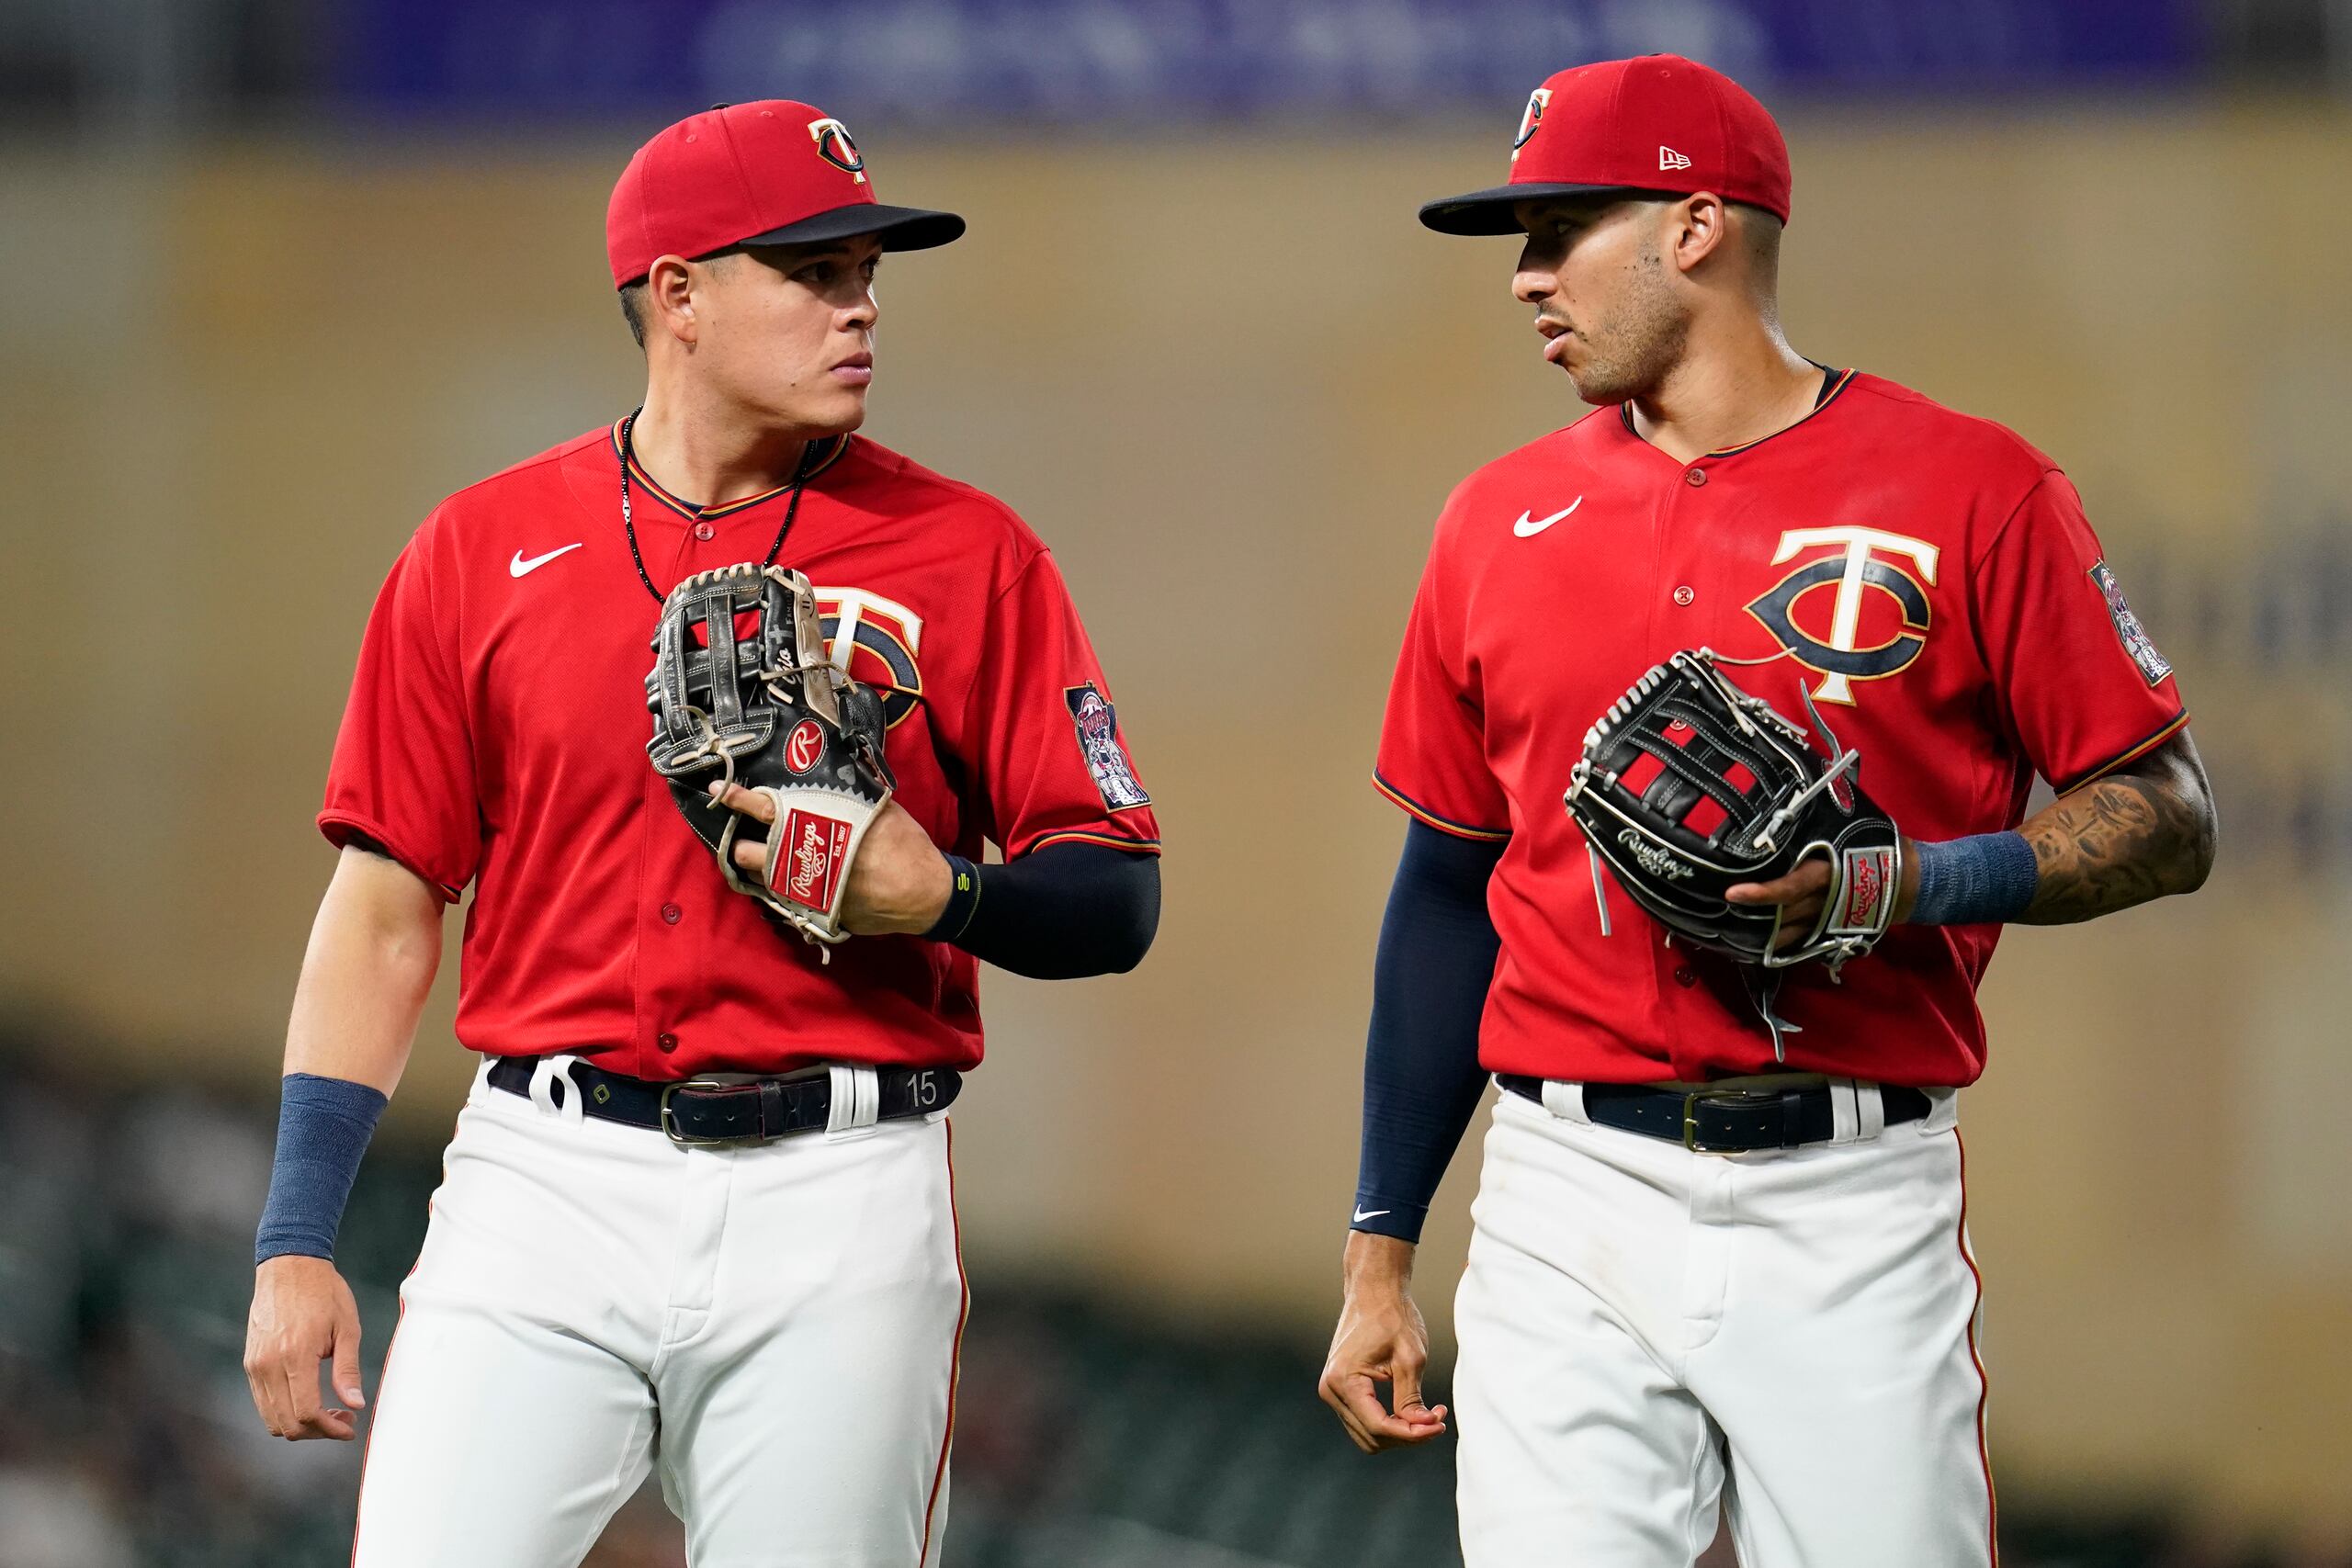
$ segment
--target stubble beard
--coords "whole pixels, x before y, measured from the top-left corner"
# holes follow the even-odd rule
[[[1633,272],[1623,300],[1609,321],[1595,333],[1579,333],[1585,351],[1581,363],[1569,373],[1581,400],[1598,406],[1624,402],[1654,392],[1682,361],[1690,330],[1690,313],[1667,286],[1662,257],[1653,253],[1645,255]]]

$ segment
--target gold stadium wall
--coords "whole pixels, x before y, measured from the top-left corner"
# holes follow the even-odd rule
[[[2166,107],[2005,118],[1790,116],[1799,175],[1783,312],[1796,344],[2014,424],[2071,468],[2190,701],[2222,782],[2223,866],[2205,894],[2080,930],[2013,931],[1989,982],[1995,1064],[1964,1106],[1998,1452],[2015,1493],[2186,1496],[2214,1518],[2352,1529],[2341,1415],[2352,1387],[2352,1063],[2345,798],[2317,784],[2346,756],[2351,649],[2325,574],[2352,525],[2350,210],[2337,199],[2352,126],[2343,108]],[[1413,224],[1416,201],[1502,172],[1491,136],[1406,134],[1369,146],[1265,134],[1133,144],[1016,137],[969,146],[900,141],[874,127],[864,137],[886,194],[967,211],[967,243],[888,264],[872,434],[1008,498],[1054,543],[1098,638],[1169,841],[1161,942],[1136,976],[1049,987],[989,976],[992,1053],[957,1120],[967,1230],[989,1259],[1078,1267],[1179,1314],[1273,1314],[1311,1333],[1326,1323],[1351,1171],[1372,939],[1402,821],[1365,784],[1385,682],[1431,516],[1471,466],[1580,412],[1506,293],[1510,244],[1440,240]],[[102,1066],[269,1083],[294,971],[331,854],[309,826],[364,614],[404,535],[441,494],[630,407],[639,369],[600,270],[602,202],[627,140],[486,161],[456,145],[253,144],[158,158],[0,150],[0,470],[6,477],[3,1004]],[[448,1037],[449,964],[390,1134],[442,1136],[469,1064]],[[1442,1331],[1466,1230],[1467,1157],[1442,1199],[1421,1276]]]

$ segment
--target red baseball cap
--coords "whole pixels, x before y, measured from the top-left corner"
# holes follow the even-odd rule
[[[1551,76],[1531,95],[1515,140],[1509,184],[1424,204],[1419,221],[1441,233],[1477,235],[1519,233],[1512,205],[1525,199],[1603,192],[1689,194],[1703,190],[1764,209],[1787,221],[1792,179],[1784,139],[1770,115],[1755,97],[1722,73],[1678,55],[1659,54],[1577,66]]]
[[[965,232],[965,220],[951,213],[883,205],[876,200],[863,158],[843,124],[811,106],[788,99],[718,106],[669,126],[637,151],[614,188],[607,214],[607,254],[616,288],[644,278],[655,260],[665,254],[695,258],[741,244],[785,244],[876,234],[890,250],[923,249],[948,243]]]

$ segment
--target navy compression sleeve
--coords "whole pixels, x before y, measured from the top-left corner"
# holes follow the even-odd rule
[[[1156,933],[1161,898],[1158,856],[1067,840],[1048,845],[1008,864],[978,864],[953,854],[946,856],[956,881],[947,908],[926,937],[947,942],[1008,972],[1047,980],[1131,971],[1146,953]]]
[[[1375,957],[1373,1009],[1366,1050],[1360,1168],[1351,1227],[1417,1242],[1429,1203],[1483,1093],[1487,1079],[1477,1062],[1480,1021],[1500,943],[1486,903],[1487,884],[1502,853],[1500,845],[1462,840],[1416,821],[1410,822],[1383,922]]]

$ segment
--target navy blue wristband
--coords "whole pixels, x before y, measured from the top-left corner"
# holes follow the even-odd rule
[[[1920,875],[1909,922],[1926,925],[1998,923],[2013,920],[2025,912],[2039,888],[2038,863],[2033,849],[2018,832],[2007,831],[1915,845]]]
[[[368,1085],[297,1072],[283,1077],[279,1128],[270,1189],[256,1235],[255,1265],[280,1255],[300,1255],[332,1258],[336,1234],[362,1157],[388,1100]]]

